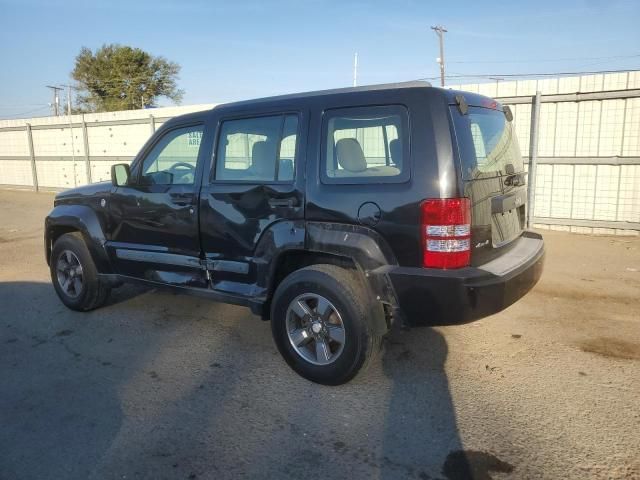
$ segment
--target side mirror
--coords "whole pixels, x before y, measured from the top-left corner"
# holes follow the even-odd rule
[[[114,186],[124,186],[128,184],[130,177],[130,168],[128,164],[116,164],[111,166],[111,181]]]

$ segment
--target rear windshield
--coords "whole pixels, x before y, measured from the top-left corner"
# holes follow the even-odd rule
[[[503,111],[477,107],[470,107],[467,115],[461,115],[456,106],[452,107],[452,111],[461,158],[463,178],[467,180],[512,174],[522,172],[524,168],[522,157],[512,123],[507,120]]]

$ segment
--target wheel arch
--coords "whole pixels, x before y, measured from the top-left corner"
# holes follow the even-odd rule
[[[392,312],[397,311],[397,300],[391,283],[385,274],[377,271],[380,267],[397,264],[394,256],[382,238],[374,231],[368,228],[359,226],[333,223],[306,222],[305,246],[280,250],[271,263],[267,299],[263,308],[262,317],[267,320],[270,315],[272,297],[281,281],[289,274],[301,268],[316,264],[329,264],[356,271],[372,295],[372,301],[380,302],[385,310],[385,324],[375,325],[378,331],[387,331],[390,326]]]
[[[106,240],[101,221],[94,210],[89,207],[80,205],[60,205],[55,207],[45,219],[44,240],[46,262],[50,265],[52,248],[56,240],[66,233],[80,232],[99,273],[112,273],[111,265],[105,246]]]

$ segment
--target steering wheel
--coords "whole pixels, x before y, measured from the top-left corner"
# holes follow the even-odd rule
[[[188,183],[192,182],[195,177],[195,166],[189,163],[185,162],[178,162],[171,166],[167,171],[173,179],[171,183]]]
[[[175,174],[181,173],[182,174],[189,173],[184,171],[188,169],[191,173],[195,171],[195,166],[189,163],[185,162],[178,162],[171,166],[168,170],[170,173]]]

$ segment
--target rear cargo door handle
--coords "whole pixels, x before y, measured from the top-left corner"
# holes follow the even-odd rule
[[[297,203],[295,198],[277,199],[279,198],[271,198],[268,202],[270,206],[275,207],[292,207],[296,206]]]

